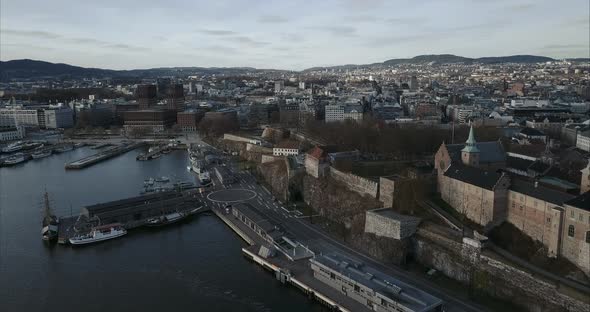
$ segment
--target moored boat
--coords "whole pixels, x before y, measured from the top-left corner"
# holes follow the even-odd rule
[[[31,154],[32,158],[35,159],[39,159],[47,157],[51,155],[52,154],[52,150],[41,150],[43,151],[38,151]]]
[[[159,177],[155,179],[155,182],[168,182],[171,180],[168,177],[164,176],[160,177]]]
[[[151,218],[147,220],[145,225],[149,227],[157,227],[171,224],[182,220],[191,215],[187,213],[174,212],[159,217]]]
[[[67,144],[69,145],[64,145],[55,149],[54,151],[57,153],[61,153],[73,150],[73,145]]]
[[[26,162],[28,159],[26,155],[21,153],[21,154],[14,155],[4,160],[3,165],[4,166],[10,166],[15,165]]]
[[[69,239],[69,242],[73,245],[78,245],[94,243],[116,238],[127,234],[127,232],[121,223],[114,223],[110,224],[94,227],[89,233],[76,236]]]

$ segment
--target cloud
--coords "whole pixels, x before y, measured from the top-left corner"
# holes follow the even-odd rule
[[[305,40],[304,36],[300,34],[294,33],[285,33],[280,35],[283,41],[286,41],[290,43],[297,42],[301,42]]]
[[[396,25],[414,25],[423,23],[427,21],[427,19],[423,17],[396,17],[392,18],[389,18],[385,20],[385,22]]]
[[[544,46],[543,49],[551,50],[555,50],[555,49],[559,50],[564,49],[584,49],[588,48],[588,46],[583,44],[550,44]]]
[[[43,31],[35,31],[23,30],[5,29],[1,29],[0,32],[9,35],[21,36],[26,37],[32,37],[42,39],[57,39],[62,37],[61,35],[49,32]]]
[[[213,52],[217,53],[222,52],[226,54],[234,54],[238,52],[238,49],[235,48],[222,45],[210,45],[212,46],[208,46],[199,48],[201,50],[210,51],[208,52]]]
[[[259,47],[268,45],[270,43],[266,42],[258,41],[246,36],[241,35],[243,36],[237,36],[227,37],[226,40],[232,42],[239,43],[239,44],[251,47]]]
[[[103,47],[107,48],[114,49],[131,51],[135,52],[142,51],[148,51],[149,49],[144,47],[132,46],[133,45],[123,44],[108,44]]]
[[[356,36],[356,28],[348,26],[321,26],[317,27],[309,27],[309,29],[324,31],[328,32],[335,36],[350,37]]]
[[[537,6],[533,3],[519,3],[521,4],[516,4],[506,7],[506,9],[510,10],[527,11],[532,9],[536,7]]]
[[[76,44],[90,44],[105,45],[110,43],[108,42],[92,38],[66,38],[65,41]]]
[[[287,18],[281,16],[275,15],[266,15],[258,18],[257,21],[260,23],[285,23],[289,21]]]
[[[233,31],[227,30],[206,29],[201,29],[196,31],[198,31],[198,32],[209,35],[216,36],[224,36],[237,35],[238,33]]]

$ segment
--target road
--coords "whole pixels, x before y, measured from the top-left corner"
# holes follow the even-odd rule
[[[268,219],[282,227],[289,237],[293,237],[300,243],[316,253],[331,253],[336,252],[360,261],[404,282],[440,298],[445,301],[446,311],[487,311],[487,309],[473,302],[458,298],[453,294],[414,272],[406,271],[398,267],[384,264],[354,249],[331,236],[316,225],[312,224],[308,218],[302,218],[294,211],[289,211],[284,204],[276,200],[272,194],[265,188],[256,182],[256,178],[248,172],[239,171],[234,162],[228,161],[225,165],[237,177],[237,182],[228,186],[219,182],[215,175],[211,174],[213,185],[209,188],[209,193],[221,189],[244,189],[256,192],[256,196],[248,201],[260,214],[265,215]],[[203,198],[205,206],[214,207],[225,207],[223,202],[213,202],[207,199],[207,193],[199,195]]]

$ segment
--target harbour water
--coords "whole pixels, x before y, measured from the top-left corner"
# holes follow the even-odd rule
[[[97,152],[88,147],[28,162],[11,168],[0,168],[0,311],[187,311],[324,311],[323,307],[310,300],[294,288],[282,286],[272,275],[244,258],[240,248],[246,245],[214,215],[199,215],[188,222],[156,230],[133,230],[124,238],[81,248],[57,245],[49,246],[40,239],[42,192],[49,192],[54,212],[61,216],[79,213],[82,206],[138,195],[143,187],[143,181],[150,177],[169,176],[171,180],[196,182],[194,176],[186,170],[187,156],[185,151],[174,151],[155,160],[141,162],[134,159],[142,150],[135,150],[82,170],[65,171],[64,164]]]

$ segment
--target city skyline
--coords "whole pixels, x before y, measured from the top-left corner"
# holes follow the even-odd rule
[[[195,3],[180,0],[161,4],[155,1],[139,1],[84,3],[65,1],[42,3],[2,1],[0,13],[1,47],[0,59],[4,61],[27,58],[87,67],[118,69],[195,66],[210,67],[234,67],[243,66],[297,70],[318,66],[373,63],[395,58],[404,58],[425,54],[453,54],[468,57],[502,56],[520,54],[531,54],[559,58],[589,57],[590,51],[589,19],[587,13],[590,9],[588,1],[571,1],[566,5],[555,6],[553,1],[497,1],[493,3],[471,0],[446,2],[370,1],[334,0],[310,6],[307,2],[271,3],[262,1],[254,3],[227,0],[213,3]]]

